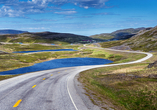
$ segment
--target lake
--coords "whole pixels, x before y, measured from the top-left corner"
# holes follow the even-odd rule
[[[97,58],[66,58],[64,59],[56,59],[48,61],[47,61],[41,63],[37,63],[32,66],[20,68],[18,69],[8,71],[0,72],[0,75],[9,75],[22,74],[32,72],[46,70],[58,68],[67,67],[80,66],[95,65],[101,65],[106,64],[114,62],[109,60]]]

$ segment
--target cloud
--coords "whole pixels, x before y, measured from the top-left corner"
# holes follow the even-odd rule
[[[0,17],[8,17],[6,16],[11,17],[16,17],[21,15],[19,14],[23,13],[21,11],[17,12],[14,10],[13,10],[8,6],[3,6],[0,10]]]
[[[121,14],[117,14],[108,12],[104,12],[102,13],[94,13],[91,15],[119,15]]]
[[[61,6],[68,3],[73,4],[77,6],[81,7],[85,9],[92,8],[90,7],[97,8],[101,8],[105,6],[105,3],[109,0],[30,0],[26,1],[12,0],[0,0],[0,6],[2,6],[0,10],[0,17],[14,17],[23,16],[27,14],[41,13],[54,12],[55,14],[59,14],[68,15],[78,13],[74,10],[76,9],[68,9],[70,10],[61,9]]]
[[[61,5],[69,3],[72,3],[73,4],[84,8],[87,9],[91,7],[98,8],[100,8],[106,5],[104,4],[109,0],[32,0],[33,3],[44,4],[51,4],[49,3],[57,5]]]
[[[105,3],[109,0],[74,0],[74,2],[72,2],[76,5],[80,5],[79,6],[84,8],[87,9],[91,7],[96,8],[101,8],[105,6]]]
[[[55,12],[53,13],[59,14],[68,15],[78,13],[75,11],[62,11],[60,12]]]
[[[45,11],[47,6],[43,1],[45,0],[41,0],[37,1],[39,0],[34,0],[26,2],[19,2],[16,0],[11,1],[11,0],[7,0],[6,2],[2,2],[1,0],[0,4],[4,4],[0,10],[0,17],[21,17],[25,15],[26,14],[42,13],[47,12]],[[8,2],[10,1],[10,3]]]
[[[51,22],[51,21],[55,22],[59,20],[47,19],[32,19],[37,22],[40,22],[45,21],[43,22],[47,21],[45,22]]]
[[[9,4],[18,3],[19,0],[0,0],[0,4]]]

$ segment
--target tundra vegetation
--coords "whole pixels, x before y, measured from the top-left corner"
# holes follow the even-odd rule
[[[86,36],[78,35],[67,33],[62,33],[46,32],[42,32],[34,33],[27,32],[19,34],[14,34],[0,35],[0,41],[3,42],[15,43],[19,42],[24,43],[45,43],[62,44],[79,43],[84,43],[97,42],[104,41],[104,40],[93,38]]]
[[[108,102],[112,102],[112,104],[110,104],[111,107],[126,110],[124,109],[131,110],[156,110],[157,106],[157,68],[153,67],[154,68],[147,68],[148,64],[153,61],[156,60],[157,56],[157,52],[156,51],[153,58],[144,62],[136,64],[124,65],[120,66],[108,67],[93,69],[80,73],[79,81],[82,82],[85,88],[87,93],[94,104],[101,106],[108,103]]]
[[[34,63],[37,63],[49,60],[56,59],[64,58],[81,57],[103,58],[108,59],[114,61],[114,63],[118,63],[132,61],[145,57],[145,55],[141,54],[132,54],[127,53],[119,52],[108,51],[103,49],[95,49],[87,47],[85,47],[81,45],[74,45],[54,46],[47,46],[36,44],[27,45],[15,44],[7,44],[5,45],[0,45],[0,49],[10,53],[6,54],[1,54],[0,57],[1,61],[0,66],[0,71],[5,71],[23,67],[34,65]],[[109,80],[108,77],[111,77],[109,82],[113,81],[115,81],[111,83],[113,87],[118,87],[118,86],[112,84],[116,84],[116,80],[118,83],[119,87],[124,88],[123,87],[123,82],[120,82],[124,80],[124,81],[127,87],[128,83],[127,81],[129,76],[125,75],[126,79],[122,77],[122,79],[117,79],[116,77],[120,78],[118,77],[120,76],[114,76],[114,74],[109,75],[105,72],[112,73],[111,71],[115,70],[116,71],[118,67],[116,67],[112,68],[108,67],[106,68],[101,68],[94,70],[88,70],[91,72],[86,71],[85,73],[81,73],[80,76],[79,80],[83,83],[86,88],[87,92],[90,94],[89,90],[91,91],[93,88],[93,93],[96,92],[97,95],[97,91],[94,91],[94,90],[98,90],[98,95],[100,97],[108,97],[108,92],[105,90],[107,90],[104,85],[110,83],[106,83],[109,81],[104,81],[105,79]],[[17,51],[21,51],[25,50],[26,51],[37,50],[56,49],[63,49],[68,48],[77,50],[79,51],[69,51],[51,52],[31,53],[12,53],[10,52]],[[3,75],[5,76],[0,76],[0,80],[1,80],[17,76],[18,75]],[[112,97],[112,92],[115,93],[115,91],[109,91],[109,92]],[[138,64],[141,66],[146,66],[146,64]],[[118,104],[118,100],[115,100],[116,104]],[[120,66],[121,69],[125,67],[121,66]],[[131,79],[130,77],[130,81],[129,85],[131,83]],[[109,85],[107,85],[107,86],[110,90]],[[134,83],[137,79],[133,79],[135,80]],[[114,101],[111,100],[111,102],[114,102]],[[133,73],[130,74],[133,75]],[[144,78],[143,81],[145,81]],[[111,99],[110,96],[109,99]],[[98,85],[100,84],[101,86]]]
[[[122,40],[106,42],[100,43],[101,47],[106,48],[112,48],[117,49],[120,47],[122,50],[126,46],[130,47],[131,50],[142,51],[150,52],[155,55],[150,59],[146,61],[136,64],[124,65],[120,66],[108,67],[93,69],[85,71],[81,73],[80,74],[79,81],[82,82],[85,88],[88,95],[93,103],[97,105],[102,107],[102,109],[108,109],[104,106],[102,106],[106,104],[116,109],[127,110],[156,110],[157,108],[157,67],[148,68],[149,64],[154,62],[157,61],[157,31],[157,27],[147,30],[145,30],[138,32],[138,34],[129,39],[125,40]],[[130,58],[136,60],[141,57],[135,57]],[[125,60],[121,60],[115,63],[126,61],[126,58]]]
[[[138,32],[136,36],[126,40],[122,40],[106,42],[100,43],[101,47],[105,48],[121,46],[129,46],[133,50],[153,52],[154,56],[146,61],[136,64],[123,65],[119,66],[98,68],[85,71],[80,73],[78,79],[83,85],[86,91],[86,93],[89,97],[93,103],[99,106],[103,109],[108,109],[104,105],[108,104],[111,108],[123,110],[156,110],[157,106],[157,67],[148,68],[148,64],[155,62],[157,58],[157,42],[156,44],[157,38],[157,27],[147,30]],[[121,63],[125,62],[134,61],[146,56],[142,54],[132,54],[120,52],[116,52],[108,51],[101,49],[95,49],[86,47],[79,45],[67,45],[53,46],[33,45],[35,44],[28,45],[13,44],[9,45],[0,45],[0,49],[10,54],[1,54],[0,57],[1,62],[0,63],[0,71],[4,71],[13,69],[32,65],[35,63],[42,62],[47,60],[63,58],[80,57],[84,57],[103,58],[111,60],[115,63]],[[50,49],[64,49],[67,48],[78,50],[79,51],[71,51],[53,52],[31,53],[32,54],[24,53],[9,53],[15,51],[41,50]],[[0,76],[0,80],[10,78],[16,75],[7,75],[5,76]],[[7,38],[8,42],[11,40]]]
[[[111,60],[116,62],[123,61],[129,61],[131,60],[130,57],[135,55],[131,54],[125,57],[125,55],[120,53],[118,54],[116,54],[113,52],[108,51],[100,49],[94,49],[86,48],[81,45],[71,45],[53,46],[48,46],[36,44],[25,45],[19,44],[6,44],[4,45],[0,45],[0,50],[2,50],[6,52],[8,52],[8,54],[0,54],[0,61],[1,59],[0,66],[0,71],[5,71],[19,68],[29,66],[31,66],[37,63],[49,60],[65,58],[83,57],[102,58]],[[14,51],[28,51],[37,50],[62,49],[69,49],[67,48],[78,50],[76,51],[59,51],[53,52],[55,51],[49,52],[30,53],[11,53]],[[5,76],[1,76],[1,80],[2,79],[10,78],[12,76],[10,75],[9,77]],[[140,55],[141,56],[136,55],[139,57],[144,57]]]

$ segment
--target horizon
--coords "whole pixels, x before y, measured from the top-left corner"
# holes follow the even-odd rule
[[[119,1],[113,0],[59,0],[55,1],[53,0],[0,0],[0,19],[1,23],[0,30],[9,29],[15,30],[19,30],[31,32],[44,32],[46,31],[64,33],[69,33],[81,35],[88,36],[105,33],[110,33],[122,29],[135,28],[146,27],[144,28],[151,27],[155,27],[157,24],[157,11],[156,13],[157,7],[156,8],[157,0],[150,0],[152,1],[146,0],[142,1],[132,0],[121,0]]]
[[[0,31],[7,30],[20,31],[24,31],[32,33],[41,33],[46,32],[59,33],[66,33],[66,32],[59,32],[45,31],[41,31],[33,32],[25,30],[20,30],[16,29],[18,30],[14,29],[0,29]],[[120,30],[124,30],[122,29],[117,29],[119,30],[115,30],[111,32],[106,33],[102,33],[94,34],[95,35],[105,34],[109,34],[116,31]],[[136,28],[124,28],[127,29],[131,29],[144,28],[155,28],[153,27],[138,27]],[[68,33],[68,31],[67,34],[71,34],[80,35],[82,34],[72,33]],[[84,36],[88,36],[89,37],[94,35],[88,35],[90,36],[86,35],[81,35]]]

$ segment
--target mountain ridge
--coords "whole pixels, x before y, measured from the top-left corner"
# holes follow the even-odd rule
[[[140,31],[145,29],[147,28],[142,27],[140,28],[130,28],[117,30],[111,33],[104,33],[91,36],[89,37],[102,39],[113,40],[122,40],[130,38],[135,35]]]
[[[2,35],[0,35],[0,40],[4,42],[8,41],[11,42],[24,42],[31,43],[29,42],[40,43],[54,43],[58,42],[62,43],[60,42],[69,43],[91,43],[95,42],[104,41],[104,40],[97,39],[86,36],[73,34],[69,33],[63,33],[51,32],[48,31],[44,32],[27,32],[19,34]]]
[[[150,52],[157,51],[157,26],[152,28],[147,28],[138,32],[138,33],[130,38],[125,40],[113,41],[108,42],[100,43],[102,47],[107,48],[120,49],[124,50],[122,49],[130,50],[143,51]]]

